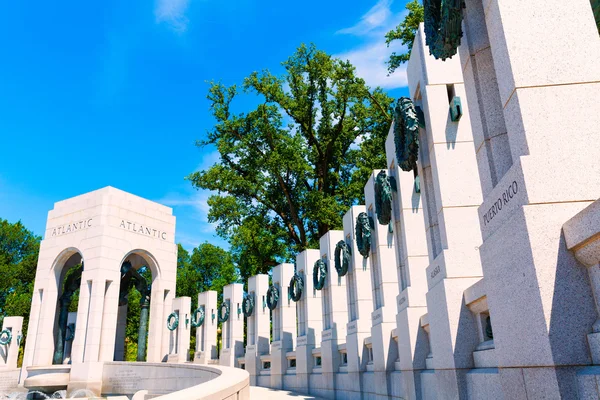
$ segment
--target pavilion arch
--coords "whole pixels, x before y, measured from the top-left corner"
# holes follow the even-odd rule
[[[161,277],[161,272],[159,264],[155,257],[147,250],[140,249],[136,249],[130,251],[124,256],[119,264],[119,269],[124,262],[128,260],[130,261],[135,269],[139,269],[141,267],[146,265],[150,268],[152,275],[152,281],[158,278],[159,280]]]
[[[62,316],[63,319],[61,323],[61,298],[67,289],[64,287],[67,273],[75,266],[81,265],[83,271],[84,263],[83,253],[77,247],[68,247],[59,253],[52,264],[50,270],[50,274],[54,275],[55,290],[49,289],[56,294],[54,301],[54,311],[52,331],[52,342],[54,346],[52,356],[54,364],[61,364],[69,359],[71,347],[69,340],[66,340],[66,330],[68,314]],[[67,303],[65,307],[65,313],[68,313],[68,308],[72,300],[73,293],[79,290],[80,284],[76,284],[76,289],[71,288],[72,292],[68,297]]]
[[[82,263],[84,259],[82,251],[75,247],[69,247],[60,252],[55,259],[52,265],[50,270],[54,275],[56,281],[57,287],[56,285],[57,291],[60,291],[62,282],[61,277],[63,278],[67,271],[73,266]]]
[[[155,257],[149,251],[142,249],[135,249],[128,252],[121,260],[118,265],[119,271],[124,263],[128,260],[132,265],[133,269],[138,270],[144,266],[148,267],[151,273],[151,281],[146,283],[151,284],[150,304],[149,309],[150,319],[146,333],[148,336],[147,347],[148,353],[145,360],[153,360],[149,350],[162,347],[161,338],[161,330],[164,311],[163,307],[164,295],[160,289],[162,285],[160,283],[162,277],[160,265]],[[114,361],[124,361],[125,357],[125,330],[129,305],[129,300],[125,305],[118,306],[117,317],[117,328],[115,334],[115,338],[114,353],[113,357]],[[119,292],[120,290],[121,281],[119,281]]]

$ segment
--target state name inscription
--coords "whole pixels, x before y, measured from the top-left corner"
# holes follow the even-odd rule
[[[146,226],[125,220],[121,220],[119,227],[124,229],[155,238],[160,238],[158,239],[166,240],[166,232],[162,231]]]
[[[513,181],[509,186],[502,194],[502,196],[497,199],[483,216],[484,227],[491,222],[494,217],[500,212],[505,205],[509,203],[518,192],[518,185],[516,181]]]

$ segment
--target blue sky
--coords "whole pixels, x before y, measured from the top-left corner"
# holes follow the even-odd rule
[[[267,0],[235,0],[230,2],[209,0],[115,0],[93,1],[67,0],[52,2],[20,0],[5,2],[0,20],[0,35],[3,39],[0,67],[0,218],[22,222],[37,234],[43,235],[47,214],[55,202],[109,185],[172,207],[177,218],[177,240],[189,249],[204,241],[225,245],[206,221],[208,192],[197,191],[183,178],[193,171],[211,166],[218,157],[211,149],[200,150],[194,145],[213,125],[206,98],[209,80],[220,80],[226,84],[240,83],[250,72],[267,68],[276,73],[283,71],[280,65],[302,43],[314,42],[319,48],[354,63],[360,76],[371,86],[381,86],[395,97],[407,95],[405,70],[400,70],[387,78],[384,61],[392,50],[402,50],[398,45],[386,48],[383,35],[403,19],[406,0],[353,1],[341,0],[290,2]],[[244,110],[243,100],[236,105]]]

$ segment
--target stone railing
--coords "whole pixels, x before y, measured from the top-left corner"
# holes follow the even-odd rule
[[[216,400],[234,398],[241,400],[249,400],[249,376],[247,372],[238,368],[192,364],[143,363],[109,362],[104,364],[102,392],[103,395],[134,395],[139,391],[144,390],[150,395],[159,395],[154,399],[167,400],[195,400],[212,399]]]

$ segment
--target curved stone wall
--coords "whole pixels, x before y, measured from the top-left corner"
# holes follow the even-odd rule
[[[209,365],[165,363],[148,363],[108,362],[103,365],[102,395],[132,395],[141,390],[147,390],[149,395],[158,396],[157,399],[166,400],[176,400],[226,399],[232,396],[237,399],[244,400],[249,398],[249,376],[247,372],[240,369]]]

